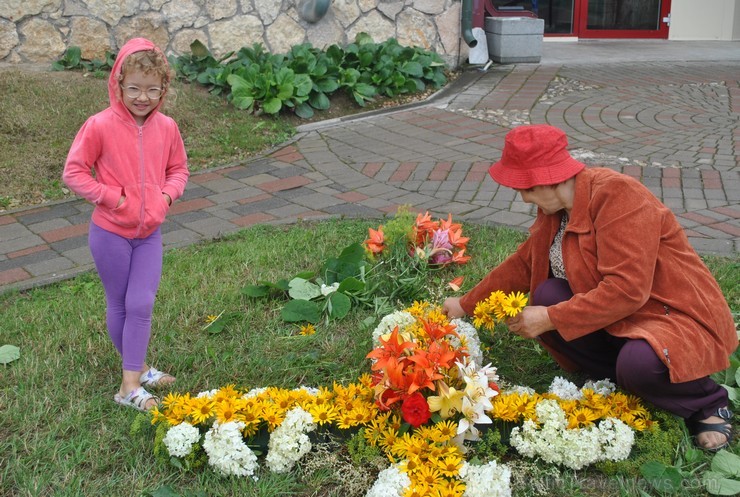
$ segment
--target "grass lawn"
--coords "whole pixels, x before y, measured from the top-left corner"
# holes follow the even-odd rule
[[[21,359],[0,367],[0,496],[137,496],[141,495],[222,496],[362,496],[373,482],[379,468],[353,463],[343,443],[318,448],[285,475],[262,470],[257,481],[235,477],[223,478],[207,467],[186,471],[154,458],[152,428],[133,434],[130,429],[144,416],[115,404],[112,399],[120,381],[120,361],[105,331],[103,292],[97,275],[91,273],[40,289],[0,295],[0,311],[3,317],[1,343],[20,346]],[[297,325],[283,322],[279,315],[282,300],[246,298],[241,292],[244,285],[290,277],[303,270],[318,270],[322,262],[350,243],[361,242],[378,222],[353,220],[251,228],[220,240],[166,252],[163,277],[155,309],[149,363],[178,376],[174,391],[195,393],[231,384],[244,388],[318,386],[352,382],[368,370],[372,330],[380,317],[367,308],[354,308],[345,319],[319,324],[314,335],[300,336]],[[511,450],[502,458],[511,466],[514,496],[642,496],[659,494],[636,474],[613,474],[591,469],[572,471],[525,459]],[[501,329],[484,337],[488,357],[505,381],[542,390],[561,372],[549,357],[532,342],[519,339]],[[465,225],[472,261],[449,276],[466,275],[463,292],[514,249],[524,235],[514,230]],[[710,457],[693,451],[676,422],[664,425],[678,442],[668,447],[670,462],[683,474],[685,485],[673,494],[683,496],[707,495],[701,487],[700,474],[708,468]],[[735,313],[740,310],[738,260],[707,259]],[[234,312],[239,317],[217,334],[205,329],[207,316]],[[377,320],[372,325],[364,321],[371,316]],[[740,453],[736,442],[731,450]]]

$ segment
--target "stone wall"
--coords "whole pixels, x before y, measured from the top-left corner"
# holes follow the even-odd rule
[[[260,42],[272,53],[286,53],[293,45],[308,42],[321,50],[332,44],[345,45],[352,42],[358,32],[368,32],[378,43],[394,36],[402,45],[422,47],[440,54],[451,67],[457,67],[467,59],[468,48],[460,35],[461,0],[332,0],[324,17],[312,24],[302,19],[298,9],[309,0],[0,0],[0,62],[12,63],[39,62],[43,63],[58,60],[69,46],[81,46],[83,58],[102,59],[106,50],[115,52],[130,38],[140,36],[149,38],[169,54],[189,53],[189,44],[199,38],[217,56]]]

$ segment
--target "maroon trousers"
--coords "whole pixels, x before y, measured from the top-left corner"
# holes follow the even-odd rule
[[[671,383],[667,368],[646,341],[614,337],[602,329],[568,342],[555,330],[544,333],[538,338],[577,365],[593,379],[609,379],[625,390],[639,396],[657,406],[686,419],[703,420],[714,414],[718,408],[729,406],[727,391],[709,377],[682,383]],[[542,283],[532,294],[532,305],[550,306],[570,299],[573,295],[566,279],[552,278]]]

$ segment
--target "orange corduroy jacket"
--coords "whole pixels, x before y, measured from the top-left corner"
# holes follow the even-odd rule
[[[548,308],[549,317],[560,334],[569,341],[603,328],[616,337],[646,340],[669,369],[671,382],[678,383],[693,380],[727,368],[730,354],[737,348],[738,338],[730,309],[715,279],[691,246],[682,228],[671,211],[637,180],[604,168],[588,168],[576,175],[574,202],[562,243],[564,265],[569,283],[574,295],[571,299]],[[539,211],[528,238],[517,250],[465,295],[459,303],[471,316],[477,303],[496,290],[530,292],[549,277],[549,248],[560,224],[561,214],[547,215]],[[554,357],[566,368],[563,358],[554,353]]]

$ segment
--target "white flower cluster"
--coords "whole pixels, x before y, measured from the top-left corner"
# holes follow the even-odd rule
[[[295,407],[286,413],[285,419],[273,432],[270,437],[266,459],[266,464],[271,471],[282,473],[289,471],[297,461],[311,450],[312,445],[307,434],[316,428],[312,415],[299,407]]]
[[[465,337],[467,349],[471,361],[477,364],[483,364],[483,354],[481,348],[480,340],[476,328],[465,320],[456,318],[451,320],[450,323],[456,326],[456,332],[460,335]],[[460,342],[456,337],[453,336],[449,337],[451,345],[456,347],[460,347]]]
[[[242,421],[222,423],[216,422],[206,434],[203,447],[208,456],[209,464],[224,476],[236,475],[241,476],[253,476],[258,467],[257,457],[244,442],[241,430],[246,426]]]
[[[557,376],[553,380],[548,391],[553,394],[564,400],[579,400],[583,399],[583,392],[575,384],[561,377]]]
[[[415,323],[415,318],[408,311],[396,311],[383,317],[378,325],[373,332],[373,347],[376,347],[380,345],[380,337],[385,335],[391,333],[397,325],[401,331],[405,326]]]
[[[372,487],[368,491],[365,497],[403,497],[406,488],[410,486],[411,482],[407,474],[399,470],[397,465],[392,465],[380,472]]]
[[[184,457],[190,454],[192,450],[192,445],[196,443],[200,440],[200,430],[187,422],[184,422],[170,428],[164,437],[163,441],[170,455],[176,457]]]
[[[511,497],[511,487],[510,485],[511,473],[510,469],[505,464],[499,464],[495,461],[489,461],[488,463],[480,466],[473,465],[464,461],[459,473],[466,486],[463,497]]]
[[[608,396],[616,391],[616,385],[608,379],[605,379],[596,381],[590,380],[586,381],[581,390],[588,389],[593,390],[597,394],[604,396]]]
[[[583,390],[587,389],[591,390],[600,395],[607,396],[616,390],[616,385],[608,379],[596,381],[588,380],[580,390],[573,382],[558,376],[554,378],[549,388],[549,392],[564,400],[579,400],[583,399]]]
[[[629,456],[634,440],[634,431],[620,420],[612,418],[602,420],[599,424],[579,429],[568,429],[566,415],[556,400],[548,399],[539,402],[534,410],[541,425],[539,426],[531,420],[526,420],[523,425],[512,430],[510,441],[512,446],[521,454],[528,457],[538,457],[546,462],[561,465],[574,469],[580,469],[599,460],[622,460]]]

